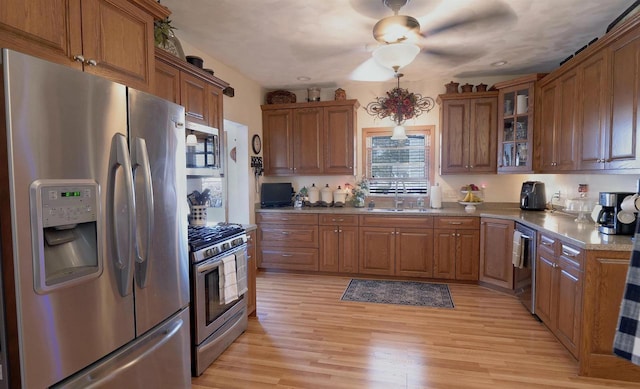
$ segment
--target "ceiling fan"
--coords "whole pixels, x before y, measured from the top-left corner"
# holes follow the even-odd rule
[[[480,57],[483,53],[478,47],[463,49],[452,47],[436,47],[429,44],[429,39],[433,36],[447,32],[465,35],[465,29],[480,29],[484,27],[495,27],[499,22],[502,27],[516,19],[516,15],[510,7],[501,0],[487,0],[467,1],[467,7],[457,9],[448,2],[446,6],[457,13],[431,23],[430,28],[423,28],[417,18],[401,13],[402,8],[406,6],[412,0],[380,0],[384,8],[392,11],[393,15],[383,17],[374,24],[372,34],[379,46],[372,52],[372,58],[361,65],[352,73],[352,79],[364,81],[380,81],[389,79],[401,68],[409,64],[421,53],[442,61],[446,61],[454,65],[461,64]],[[380,3],[369,0],[351,0],[351,4],[354,9],[368,16],[372,16],[380,12]],[[425,4],[438,2],[434,0],[421,0]],[[419,0],[413,1],[418,4]]]

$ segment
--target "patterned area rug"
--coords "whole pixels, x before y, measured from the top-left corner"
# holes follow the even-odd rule
[[[454,308],[453,301],[447,284],[442,284],[419,282],[382,280],[374,280],[352,279],[346,289],[341,300],[346,301],[364,302],[407,305],[414,306],[422,306],[442,308]]]

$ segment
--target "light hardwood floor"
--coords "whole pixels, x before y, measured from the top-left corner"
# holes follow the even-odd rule
[[[248,330],[239,338],[198,378],[192,379],[192,388],[252,388],[413,388],[640,388],[640,384],[577,377],[577,362],[542,324],[534,319],[515,298],[477,285],[449,284],[456,309],[442,309],[339,301],[350,278],[329,276],[269,273],[261,272],[257,278],[258,304],[257,318],[250,318]]]

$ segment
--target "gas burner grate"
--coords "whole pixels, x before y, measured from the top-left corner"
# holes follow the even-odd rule
[[[199,227],[189,226],[188,235],[189,246],[191,251],[193,252],[217,243],[227,238],[244,232],[244,228],[240,225],[236,224],[223,223],[213,226],[197,226]]]

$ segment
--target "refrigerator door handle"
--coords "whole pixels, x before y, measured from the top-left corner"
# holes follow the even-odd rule
[[[115,258],[114,264],[117,276],[117,282],[119,291],[122,297],[129,295],[132,291],[133,281],[132,263],[135,253],[135,202],[133,187],[133,176],[126,137],[118,132],[112,139],[109,163],[108,190],[107,211],[111,218],[110,225],[110,229],[112,238],[111,245]],[[116,207],[116,174],[119,168],[123,169],[125,188],[125,193],[128,211],[127,213],[126,244],[125,253],[123,253],[121,233],[117,227],[118,211]]]
[[[141,245],[139,233],[136,236],[136,252],[135,275],[136,282],[140,288],[146,287],[147,281],[148,257],[154,226],[154,201],[152,179],[150,170],[150,166],[147,148],[145,139],[141,138],[136,138],[132,144],[132,165],[134,177],[141,173],[144,184],[144,190],[146,206],[146,240],[144,243],[144,249],[140,250]]]

